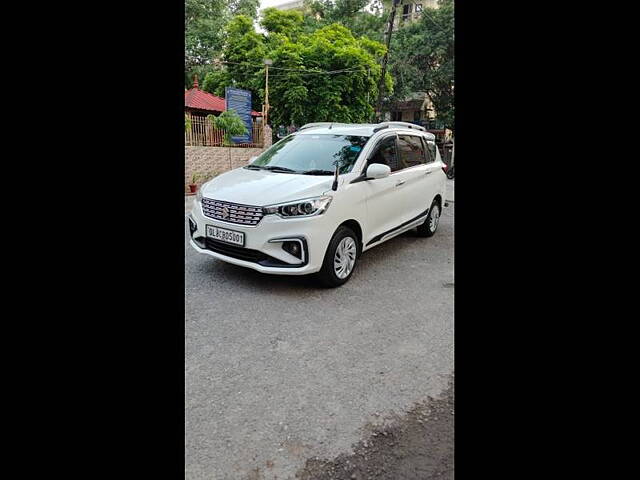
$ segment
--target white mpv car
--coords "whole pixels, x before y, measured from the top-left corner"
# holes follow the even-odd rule
[[[328,123],[305,124],[299,131],[280,140],[246,166],[229,171],[202,185],[189,218],[191,244],[197,251],[227,262],[270,274],[301,275],[316,273],[323,284],[334,287],[345,284],[353,273],[361,253],[414,227],[420,236],[430,237],[435,233],[444,203],[446,183],[445,167],[432,135],[419,126],[400,122],[385,122],[367,125]]]

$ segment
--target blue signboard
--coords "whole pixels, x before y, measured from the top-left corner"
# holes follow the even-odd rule
[[[251,93],[250,91],[226,87],[225,90],[225,99],[226,109],[236,111],[237,113],[244,122],[248,133],[242,136],[232,137],[232,141],[235,143],[251,143],[252,133],[252,123],[251,114],[252,108]]]

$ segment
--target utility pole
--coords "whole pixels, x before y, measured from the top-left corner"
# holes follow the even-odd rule
[[[396,9],[397,5],[401,4],[403,0],[392,0],[392,8],[389,19],[388,31],[386,39],[386,51],[382,61],[382,71],[379,85],[379,89],[377,111],[377,120],[379,123],[382,119],[382,101],[384,90],[384,81],[386,73],[390,42],[393,31],[394,21],[396,13]]]
[[[265,111],[264,124],[267,125],[269,106],[269,92],[268,73],[269,65],[272,65],[273,61],[270,59],[264,59],[265,69],[265,107],[264,105]]]

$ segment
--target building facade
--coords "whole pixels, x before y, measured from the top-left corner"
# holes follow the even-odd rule
[[[271,8],[275,8],[278,10],[289,10],[302,9],[304,6],[304,1],[302,0],[292,0],[285,3],[283,3],[279,5],[275,5]]]

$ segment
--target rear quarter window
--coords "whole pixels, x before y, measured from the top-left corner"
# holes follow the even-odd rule
[[[426,146],[427,162],[428,163],[436,161],[437,157],[436,150],[436,146],[434,142],[423,138],[422,140]]]

